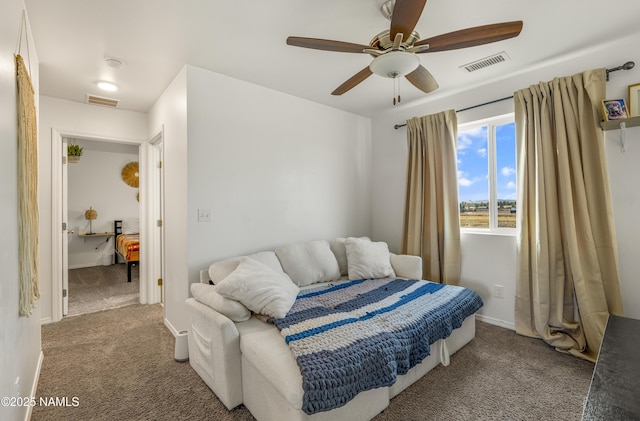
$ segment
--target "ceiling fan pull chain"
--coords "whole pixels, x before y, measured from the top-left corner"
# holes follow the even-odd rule
[[[395,107],[396,103],[396,78],[394,78],[392,79],[393,83],[393,91],[394,89],[393,98],[393,104]]]
[[[397,78],[398,82],[397,81],[398,85],[398,89],[397,102],[399,103],[401,102],[400,87],[400,78]]]

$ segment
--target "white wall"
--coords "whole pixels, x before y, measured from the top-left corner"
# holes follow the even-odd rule
[[[525,72],[501,78],[483,87],[477,87],[464,92],[432,93],[433,102],[405,105],[373,118],[373,237],[387,241],[393,251],[400,251],[404,206],[407,148],[405,127],[395,131],[393,125],[405,123],[411,117],[431,114],[447,109],[460,109],[512,95],[514,91],[536,83],[594,68],[615,67],[629,60],[636,59],[638,66],[630,71],[613,73],[607,87],[609,97],[626,97],[626,85],[640,82],[640,57],[631,57],[628,52],[636,51],[640,33],[615,42],[592,47],[588,50],[574,52]],[[510,327],[514,325],[515,259],[515,237],[464,233],[461,237],[462,247],[461,285],[471,287],[479,292],[486,304],[479,312],[486,320]],[[609,161],[620,256],[621,284],[627,316],[640,318],[640,287],[634,278],[640,267],[638,259],[638,225],[633,218],[634,205],[640,200],[640,193],[634,183],[638,178],[638,169],[634,165],[640,155],[640,146],[629,145],[627,154],[621,155],[618,147],[612,145],[611,138],[617,136],[616,132],[607,133],[607,151]],[[513,112],[513,101],[510,100],[458,113],[458,122],[463,123],[506,113]],[[495,284],[504,285],[505,299],[499,299],[492,296]],[[637,138],[639,129],[632,129],[627,136]]]
[[[120,141],[141,142],[147,139],[147,115],[143,113],[121,110],[79,103],[45,96],[40,96],[39,144],[39,169],[41,174],[40,205],[40,216],[41,274],[41,317],[43,322],[52,322],[52,270],[51,251],[52,233],[52,170],[51,166],[52,158],[52,139],[51,135],[53,128],[63,133],[81,134],[90,137],[104,138],[114,142]]]
[[[183,303],[188,293],[188,250],[187,201],[188,193],[187,170],[187,149],[190,143],[187,139],[187,71],[184,67],[149,111],[149,138],[164,129],[164,159],[163,164],[165,185],[164,190],[166,199],[164,203],[164,236],[166,247],[163,284],[164,290],[164,312],[165,322],[174,333],[188,327],[183,321],[185,317]]]
[[[114,221],[139,217],[139,203],[136,197],[139,190],[126,184],[121,177],[122,168],[129,162],[139,162],[138,145],[132,145],[80,139],[74,142],[84,148],[80,162],[68,165],[68,219],[69,229],[74,231],[74,235],[69,236],[68,256],[70,269],[103,265],[103,256],[113,260],[114,250],[114,237],[78,237],[81,229],[89,233],[90,225],[84,216],[85,212],[90,206],[98,212],[97,219],[92,221],[91,226],[94,233],[114,232]]]
[[[187,328],[183,303],[189,292],[189,283],[197,281],[198,271],[217,259],[273,248],[290,242],[333,238],[337,236],[370,234],[370,174],[371,146],[370,121],[364,118],[188,65],[150,113],[153,128],[164,123],[166,148],[165,171],[166,189],[179,190],[177,197],[166,191],[172,203],[166,203],[166,242],[179,255],[167,257],[166,317],[177,330]],[[182,102],[186,76],[188,145],[185,141],[184,114],[175,115]],[[212,222],[197,222],[197,209],[212,209]],[[170,186],[168,180],[181,179],[187,175],[188,195],[183,185]],[[172,139],[171,121],[180,128]],[[187,241],[186,248],[180,248]]]
[[[17,127],[16,86],[14,54],[20,30],[24,5],[23,0],[5,0],[0,5],[0,110],[0,200],[0,215],[4,223],[0,225],[0,317],[1,324],[0,347],[0,397],[26,397],[34,395],[41,359],[40,321],[41,301],[37,302],[31,317],[19,317],[18,250],[17,245],[18,241],[17,142]],[[38,70],[39,62],[35,45],[28,30],[29,42],[31,78],[35,93],[36,108],[38,108]],[[19,420],[27,418],[29,407],[7,407],[3,405],[0,408],[0,420]],[[21,52],[28,67],[29,65],[24,39]],[[42,191],[46,177],[39,173],[39,189]],[[46,273],[46,269],[40,265],[40,273]],[[44,251],[40,249],[41,262]]]
[[[640,175],[640,127],[635,127],[626,130],[625,152],[621,150],[621,134],[620,130],[605,131],[605,144],[607,156],[618,247],[619,265],[625,315],[632,318],[640,319],[640,283],[637,278],[640,271],[640,244],[638,240],[640,236],[640,224],[637,217],[640,206],[640,190],[638,186]],[[618,72],[611,74],[611,79],[607,86],[607,98],[612,99],[622,98],[627,100],[628,92],[628,85],[640,83],[640,56],[635,56],[636,68],[625,72]]]

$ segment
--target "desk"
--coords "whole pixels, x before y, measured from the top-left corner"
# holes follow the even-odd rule
[[[86,239],[89,238],[105,238],[107,239],[99,243],[98,244],[95,248],[95,250],[98,250],[102,244],[107,243],[111,237],[115,236],[115,232],[103,232],[101,233],[80,233],[79,232],[78,237],[83,238],[83,243],[86,243]],[[103,261],[106,266],[106,261],[103,256]],[[109,259],[109,262],[111,262],[111,259]],[[112,263],[107,263],[110,264]]]
[[[596,364],[582,418],[583,421],[607,420],[640,420],[640,320],[610,315],[605,331],[598,359]]]

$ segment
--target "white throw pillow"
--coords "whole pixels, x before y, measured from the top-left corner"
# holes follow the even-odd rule
[[[299,289],[285,273],[278,273],[259,261],[251,258],[242,258],[236,269],[219,283],[216,287],[217,292],[223,296],[240,302],[254,312],[277,318],[283,318],[291,308],[297,296]]]
[[[373,242],[357,238],[349,237],[345,242],[348,265],[348,276],[350,280],[395,277],[395,274],[390,262],[390,256],[388,246],[385,242]]]
[[[340,269],[335,256],[331,250],[328,242],[323,240],[317,240],[304,243],[292,244],[278,248],[275,252],[284,270],[290,277],[294,283],[301,287],[313,284],[313,283],[334,281],[340,278]]]
[[[125,234],[138,234],[139,232],[139,219],[137,218],[132,218],[130,219],[124,219],[122,222],[122,233]]]
[[[248,320],[251,316],[251,312],[240,302],[224,297],[217,292],[215,286],[199,283],[193,283],[191,286],[191,291],[194,298],[201,303],[210,307],[235,322],[240,322]]]
[[[342,237],[338,237],[330,243],[330,247],[335,256],[339,266],[341,275],[348,275],[348,264],[345,245],[346,239]],[[369,237],[358,237],[365,240],[370,241]]]
[[[284,273],[282,267],[278,258],[273,251],[263,251],[265,252],[260,252],[247,256],[234,257],[213,263],[209,268],[209,276],[213,283],[217,284],[221,281],[236,269],[241,259],[245,257],[253,258],[253,259],[265,264],[278,273]]]

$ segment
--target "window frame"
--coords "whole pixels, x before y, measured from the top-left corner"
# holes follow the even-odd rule
[[[496,209],[498,201],[497,184],[498,177],[496,135],[496,127],[511,123],[515,123],[515,113],[509,113],[459,124],[457,128],[456,141],[460,132],[480,127],[487,126],[487,157],[489,213],[489,228],[467,227],[460,226],[461,233],[477,233],[515,236],[517,233],[517,217],[516,220],[516,228],[512,228],[498,227],[498,213]],[[515,157],[516,175],[516,185],[517,183],[517,157]],[[460,204],[460,187],[458,184],[458,193],[459,197],[458,201]],[[516,213],[519,207],[518,201],[516,199]]]

